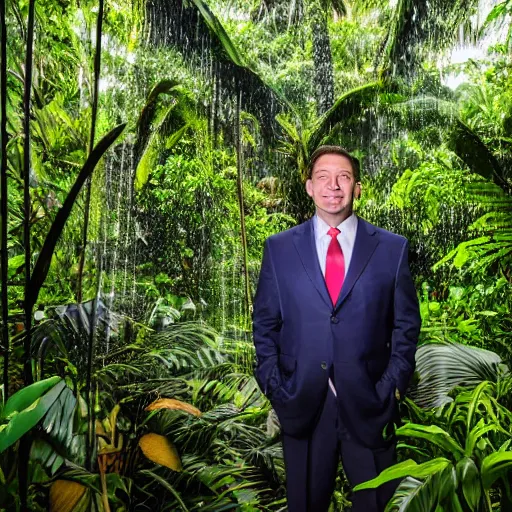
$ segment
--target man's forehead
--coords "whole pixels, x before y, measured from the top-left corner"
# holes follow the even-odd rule
[[[315,162],[313,169],[313,173],[324,171],[329,171],[333,172],[340,171],[345,171],[349,172],[353,174],[352,166],[348,158],[347,161],[341,162],[342,161],[332,162],[321,162],[319,161]]]

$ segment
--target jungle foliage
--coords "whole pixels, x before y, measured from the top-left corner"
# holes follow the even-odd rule
[[[313,211],[304,189],[308,156],[321,143],[342,144],[361,159],[363,196],[356,204],[358,215],[408,238],[423,321],[417,356],[417,372],[402,407],[403,424],[396,429],[400,462],[360,488],[399,478],[403,480],[387,511],[507,512],[512,509],[512,350],[509,342],[512,329],[512,80],[510,0],[504,0],[483,14],[474,0],[431,1],[253,0],[149,0],[106,2],[99,0],[6,0],[0,10],[1,177],[0,182],[2,400],[0,404],[0,511],[159,511],[286,510],[283,458],[277,418],[253,378],[254,353],[250,332],[251,304],[265,238],[305,220]],[[458,45],[480,42],[497,30],[500,34],[482,56],[456,63],[449,53]],[[350,506],[350,489],[340,469],[331,508],[333,512]],[[448,85],[457,76],[463,80],[458,87]]]

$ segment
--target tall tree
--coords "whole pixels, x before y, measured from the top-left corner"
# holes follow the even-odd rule
[[[345,14],[346,10],[342,1],[338,0],[309,0],[307,7],[307,11],[309,15],[310,24],[310,28],[312,35],[314,68],[315,78],[315,91],[317,110],[319,116],[323,114],[333,106],[335,97],[334,84],[334,78],[332,54],[328,24],[328,17],[334,11],[341,15]]]
[[[458,28],[468,21],[478,7],[479,2],[475,0],[435,0],[428,2],[421,0],[399,0],[394,10],[387,35],[383,44],[380,56],[383,75],[392,75],[410,79],[416,74],[422,61],[430,51],[448,47],[455,40],[459,33]]]
[[[314,84],[317,113],[319,117],[332,107],[335,97],[332,52],[328,24],[329,18],[334,13],[343,17],[347,11],[344,0],[298,0],[294,2],[285,2],[281,0],[262,0],[258,12],[257,19],[263,20],[262,14],[267,14],[271,11],[287,11],[288,24],[297,25],[307,20],[311,32],[313,52],[314,72]]]

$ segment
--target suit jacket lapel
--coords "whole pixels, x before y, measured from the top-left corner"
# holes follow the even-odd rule
[[[375,227],[358,217],[358,224],[354,246],[350,264],[348,271],[345,277],[340,295],[336,304],[336,309],[338,309],[347,297],[355,283],[362,273],[369,261],[378,244],[378,237],[375,236],[376,232]]]
[[[293,239],[300,258],[307,274],[320,295],[326,304],[332,309],[332,303],[327,290],[324,277],[321,270],[318,260],[313,224],[312,219],[302,224],[294,233]]]

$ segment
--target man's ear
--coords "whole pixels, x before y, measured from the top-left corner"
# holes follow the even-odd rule
[[[313,195],[312,187],[312,183],[311,179],[308,179],[305,184],[306,191],[309,196],[312,197]]]
[[[357,182],[354,188],[354,194],[353,194],[355,199],[359,199],[361,195],[361,183],[359,182]]]

